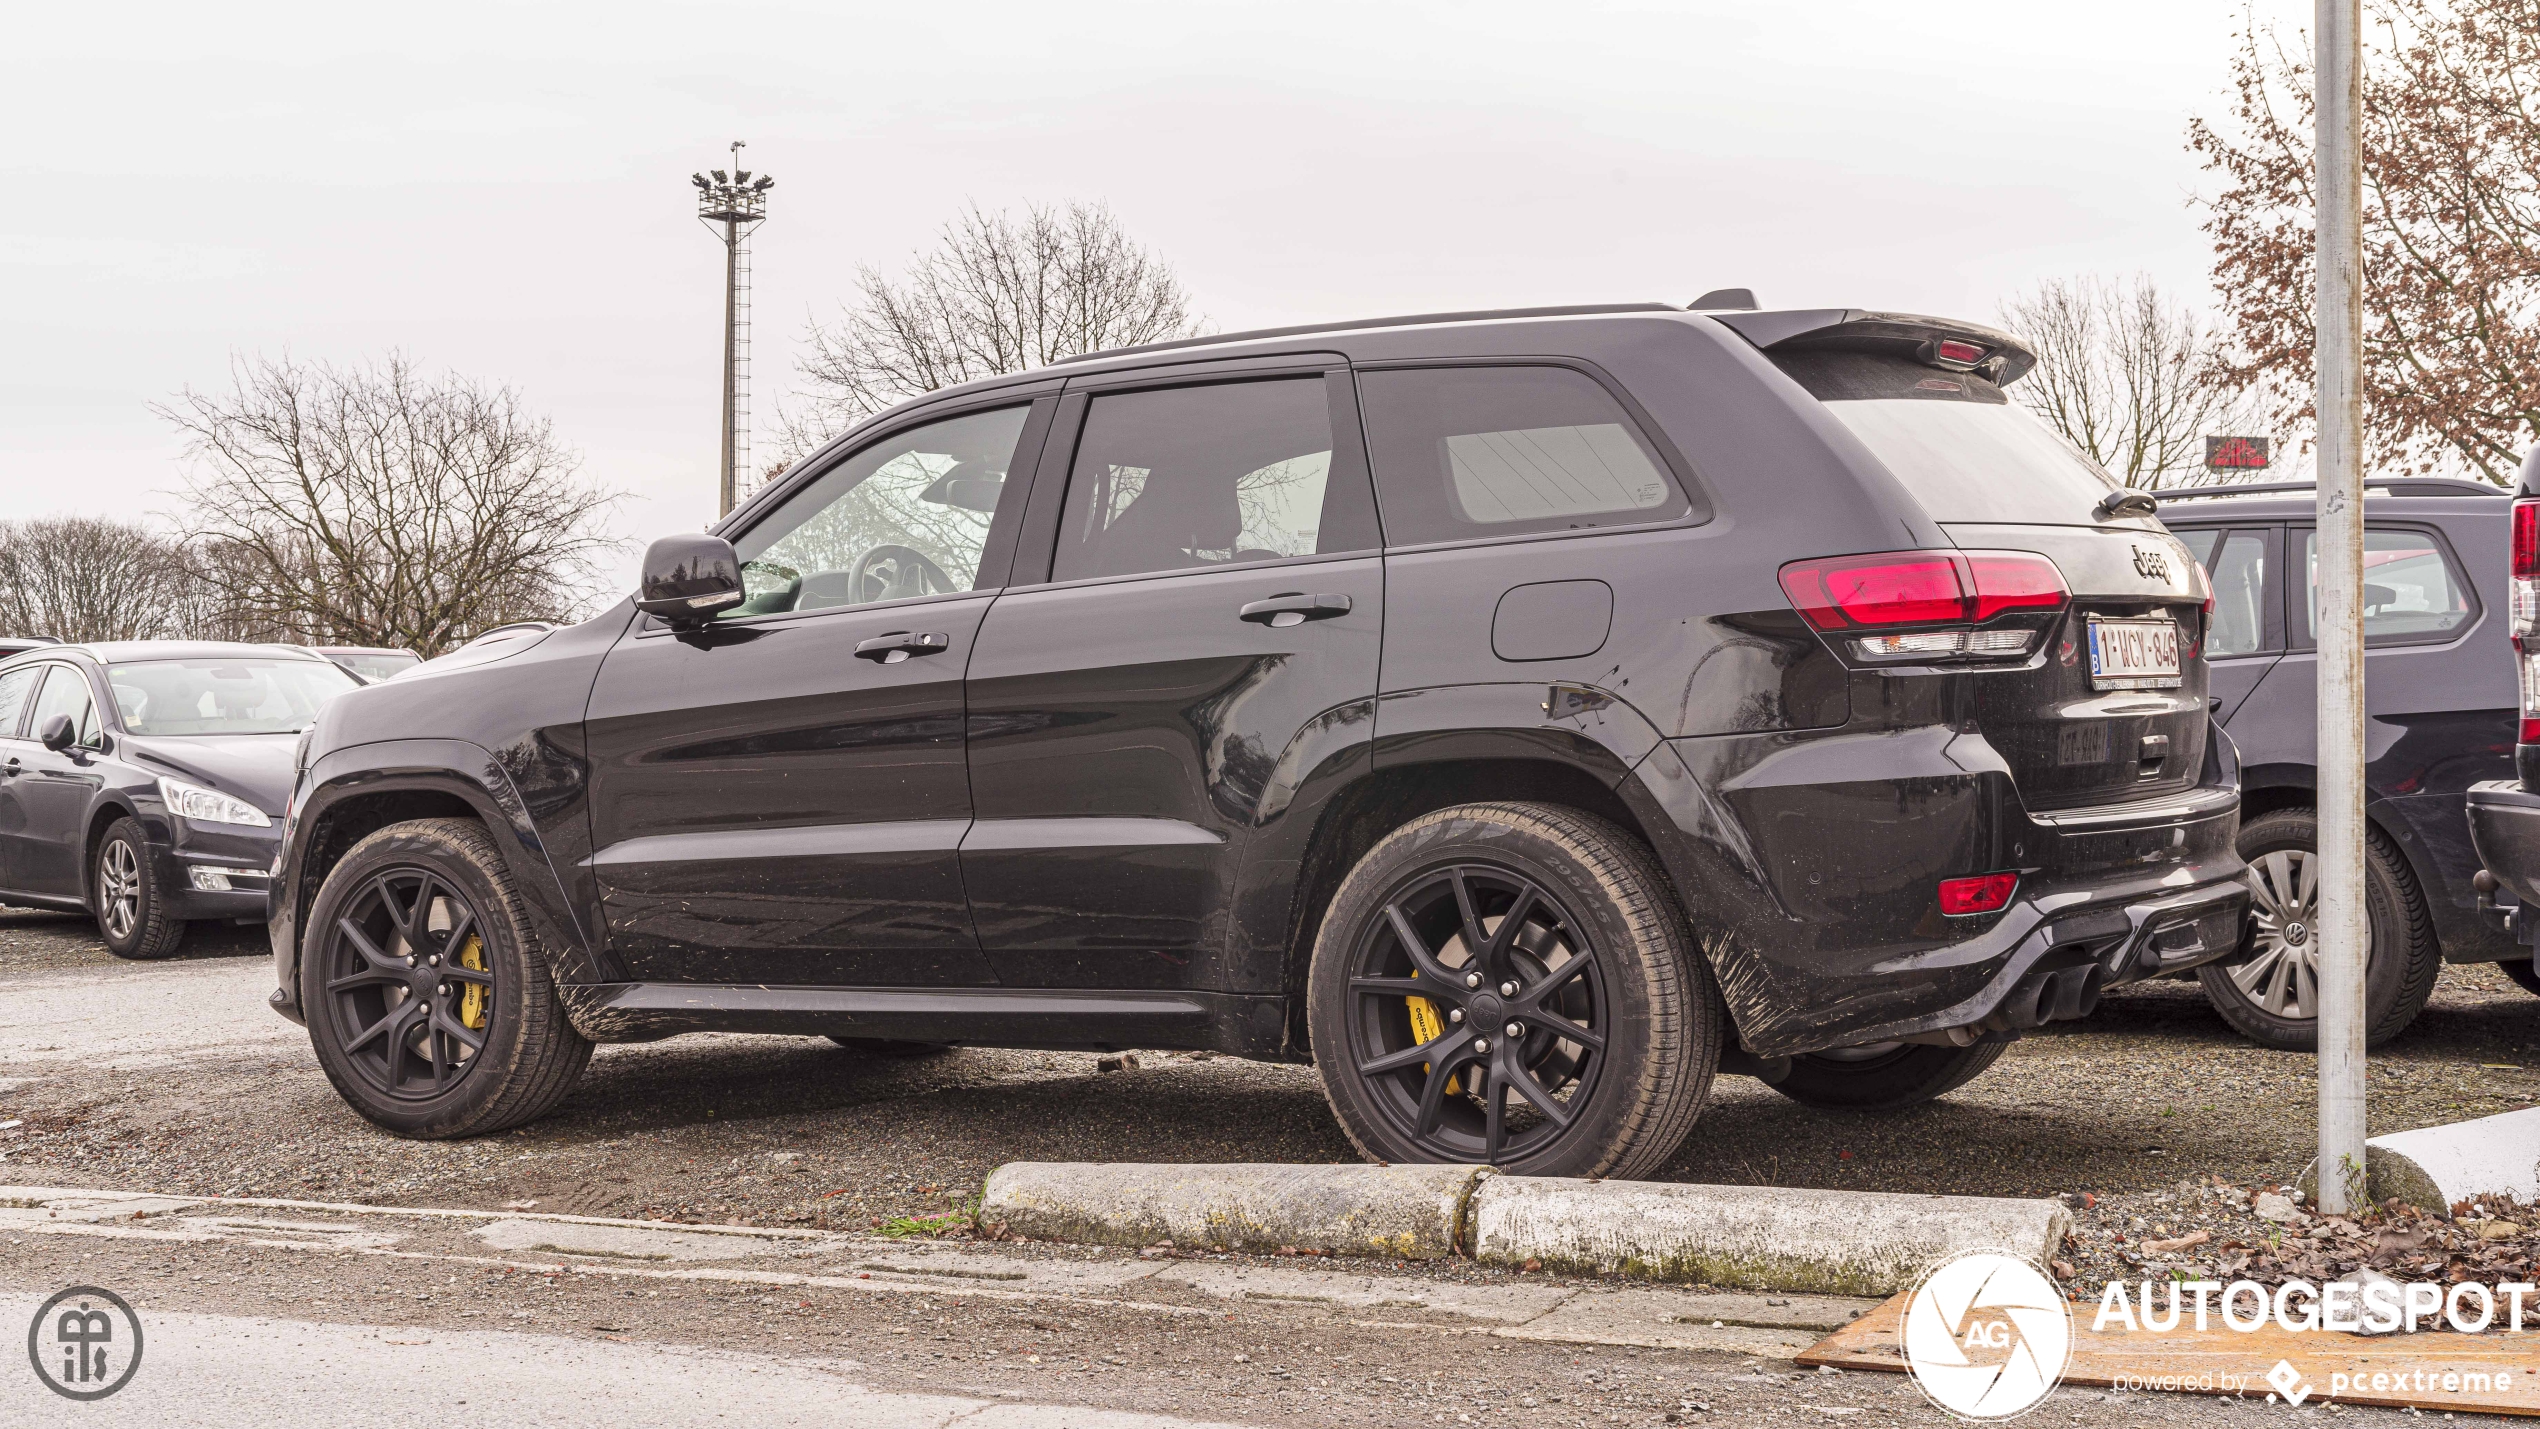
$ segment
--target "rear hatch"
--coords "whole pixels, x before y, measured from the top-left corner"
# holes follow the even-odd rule
[[[1829,322],[1771,342],[1766,352],[1884,465],[1959,549],[1970,586],[1959,655],[1925,663],[1881,653],[1879,639],[1855,638],[1849,625],[1817,621],[1847,663],[1943,677],[1963,673],[1948,704],[1955,715],[1970,719],[2006,761],[2025,805],[2034,812],[2118,804],[2167,795],[2196,784],[2205,756],[2207,678],[2201,647],[2208,585],[2188,551],[2149,514],[2109,508],[2122,487],[2004,393],[2033,360],[2009,335],[1973,325],[1896,315],[1834,312]],[[2016,597],[2035,556],[2051,562],[2070,598],[2051,610]],[[2012,599],[1977,598],[1987,567],[2010,572]],[[2012,643],[2023,627],[2032,633],[2024,647]]]

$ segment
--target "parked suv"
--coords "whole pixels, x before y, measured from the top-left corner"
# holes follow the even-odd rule
[[[2467,792],[2467,820],[2482,870],[2475,878],[2483,903],[2492,907],[2515,951],[2500,967],[2525,989],[2540,995],[2540,967],[2535,967],[2532,949],[2540,934],[2540,838],[2540,642],[2540,529],[2540,447],[2525,459],[2510,508],[2507,619],[2518,681],[2517,732],[2511,776],[2479,782]]]
[[[1816,1107],[1891,1108],[1937,1096],[1981,1072],[2021,1030],[2088,1014],[2102,989],[2228,955],[2245,915],[2235,757],[2208,723],[2202,572],[2148,510],[2003,397],[2033,359],[2009,335],[1965,323],[1856,311],[1695,311],[1649,305],[1414,317],[1159,344],[945,390],[864,423],[705,534],[654,543],[638,597],[586,624],[459,651],[331,705],[303,750],[271,919],[280,1012],[304,1020],[334,1085],[366,1117],[411,1136],[477,1133],[537,1116],[566,1092],[594,1042],[717,1029],[823,1035],[869,1047],[1200,1048],[1315,1063],[1347,1134],[1384,1161],[1486,1161],[1533,1174],[1641,1175],[1677,1149],[1724,1065]]]
[[[2528,958],[2480,908],[2473,882],[2480,866],[2461,813],[2469,785],[2512,773],[2515,693],[2505,614],[2489,608],[2506,590],[2509,494],[2484,483],[2434,478],[2366,482],[2364,578],[2368,717],[2367,860],[2372,941],[2367,974],[2367,1037],[2375,1046],[2402,1031],[2424,1007],[2443,964]],[[2217,601],[2207,647],[2216,713],[2244,760],[2240,854],[2249,862],[2254,911],[2244,955],[2199,970],[2206,996],[2233,1027],[2267,1046],[2308,1051],[2316,1046],[2316,720],[2316,650],[2310,627],[2315,489],[2307,483],[2162,492],[2161,516],[2209,570]]]

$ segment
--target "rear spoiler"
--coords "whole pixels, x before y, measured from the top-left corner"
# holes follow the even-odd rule
[[[2035,354],[2009,333],[1983,325],[1926,316],[1847,309],[1764,311],[1713,311],[1705,315],[1733,329],[1763,351],[1845,350],[1883,353],[1936,366],[1976,372],[2005,387],[2025,374],[2036,362]],[[1941,344],[1972,346],[1980,351],[1969,361],[1940,355]]]

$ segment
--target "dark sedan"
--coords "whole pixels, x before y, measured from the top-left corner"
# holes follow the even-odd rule
[[[0,901],[92,912],[110,952],[126,958],[156,958],[174,951],[190,919],[262,920],[298,736],[327,701],[358,683],[331,661],[290,647],[204,642],[149,641],[50,646],[0,662]]]

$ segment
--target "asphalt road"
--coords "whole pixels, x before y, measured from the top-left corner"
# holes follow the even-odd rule
[[[533,1126],[465,1143],[409,1143],[383,1135],[338,1103],[297,1029],[262,1007],[271,976],[259,928],[197,930],[178,959],[133,965],[108,957],[82,919],[0,911],[0,1124],[0,1183],[567,1213],[868,1232],[954,1211],[1006,1159],[1331,1161],[1350,1157],[1308,1069],[1165,1053],[1108,1073],[1089,1055],[969,1050],[910,1061],[871,1057],[808,1038],[702,1036],[603,1049],[560,1112]],[[1691,1141],[1662,1179],[1988,1194],[2093,1192],[2101,1219],[2152,1211],[2185,1180],[2290,1178],[2307,1159],[2313,1113],[2309,1059],[2255,1049],[2228,1032],[2189,984],[2118,993],[2082,1029],[2022,1041],[1984,1077],[1939,1104],[1884,1118],[1813,1113],[1746,1079],[1725,1078]],[[1884,1376],[1800,1377],[1786,1362],[1722,1352],[1472,1344],[1449,1334],[1330,1326],[1312,1311],[1255,1306],[1200,1333],[1097,1307],[1038,1322],[1027,1308],[946,1302],[932,1355],[976,1358],[1039,1344],[1107,1367],[1036,1383],[1025,1402],[1253,1423],[1473,1422],[1563,1393],[1569,1422],[1760,1422],[1787,1413],[1822,1419],[1845,1409],[1939,1423],[1909,1384]],[[41,1294],[76,1281],[128,1287],[157,1312],[194,1317],[196,1343],[261,1344],[259,1322],[365,1334],[396,1324],[462,1331],[518,1280],[474,1281],[418,1301],[394,1265],[233,1246],[216,1251],[41,1239],[0,1244],[0,1293]],[[555,1333],[607,1349],[536,1349],[599,1379],[631,1352],[580,1326],[618,1326],[637,1350],[746,1349],[815,1376],[802,1393],[934,1394],[918,1361],[839,1351],[892,1328],[896,1310],[813,1292],[806,1307],[831,1336],[793,1349],[733,1321],[728,1297],[710,1290],[629,1301],[606,1287],[565,1283],[535,1293],[589,1306]],[[2375,1059],[2373,1127],[2395,1129],[2527,1106],[2540,1094],[2540,1002],[2488,969],[2452,969],[2418,1027]],[[2043,1412],[2078,1423],[2206,1422],[2250,1409],[2064,1391]],[[662,1422],[710,1422],[744,1402],[715,1392],[691,1414],[662,1399]],[[1308,1360],[1278,1381],[1232,1367],[1234,1353],[1303,1360]],[[16,1390],[0,1393],[0,1422],[59,1422]],[[343,1403],[316,1396],[281,1420],[348,1417]],[[1449,1267],[1417,1273],[1488,1286],[1492,1274]],[[667,1358],[641,1373],[694,1377]]]

